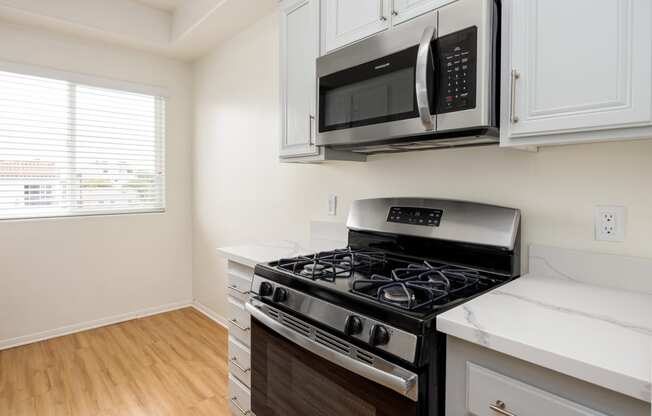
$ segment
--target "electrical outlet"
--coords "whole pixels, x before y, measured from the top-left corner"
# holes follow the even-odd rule
[[[337,214],[337,195],[333,194],[330,194],[328,200],[328,214],[331,216],[336,216]]]
[[[595,235],[595,241],[602,241],[621,242],[625,240],[625,207],[619,206],[597,206],[594,213]]]

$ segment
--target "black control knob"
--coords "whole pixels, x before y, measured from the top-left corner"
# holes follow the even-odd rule
[[[265,297],[273,294],[273,287],[271,283],[266,282],[262,282],[259,287],[259,296]]]
[[[349,336],[356,335],[360,334],[363,329],[363,324],[362,320],[358,317],[353,315],[347,317],[345,324],[344,333]]]
[[[286,301],[288,297],[288,293],[286,289],[282,288],[277,288],[274,290],[273,301],[276,302],[284,302]]]
[[[371,346],[379,346],[386,345],[389,341],[390,337],[389,333],[385,327],[380,325],[374,325],[371,330],[370,338],[369,342]]]

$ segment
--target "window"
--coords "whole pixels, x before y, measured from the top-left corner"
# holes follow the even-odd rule
[[[0,70],[0,219],[148,212],[161,212],[165,208],[164,179],[165,99],[161,95],[137,92],[130,86],[129,90],[110,88],[75,81],[67,77],[44,77]]]

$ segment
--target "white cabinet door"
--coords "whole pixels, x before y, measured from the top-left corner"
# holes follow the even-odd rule
[[[511,378],[471,363],[467,363],[467,409],[470,415],[477,416],[517,415],[538,416],[608,416],[602,413]]]
[[[392,0],[392,24],[396,25],[433,10],[456,0]]]
[[[390,0],[321,0],[321,37],[322,55],[344,46],[357,41],[389,28]]]
[[[318,55],[318,0],[295,0],[282,2],[281,9],[280,36],[281,112],[281,141],[280,156],[286,158],[313,155],[319,154],[319,148],[314,145],[316,128],[315,123],[316,93],[316,59]]]
[[[647,126],[652,123],[652,100],[649,93],[652,88],[652,1],[644,0],[510,0],[504,3],[504,19],[506,23],[503,42],[503,75],[501,139],[503,145],[542,144],[573,141],[573,134],[580,136],[602,130]]]

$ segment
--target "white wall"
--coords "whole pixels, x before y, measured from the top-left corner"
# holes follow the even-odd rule
[[[188,65],[139,52],[7,24],[0,22],[0,59],[167,88],[170,93],[167,109],[167,213],[160,214],[51,219],[24,221],[0,221],[0,347],[32,339],[32,335],[45,331],[128,314],[147,309],[188,301],[192,299],[191,274],[191,176],[190,172],[192,129],[191,71]]]
[[[493,148],[481,148],[418,152],[373,157],[366,163],[330,163],[322,165],[294,165],[278,163],[278,29],[276,17],[271,14],[197,63],[195,77],[196,107],[194,251],[194,296],[218,313],[225,314],[225,262],[216,255],[215,247],[257,240],[285,238],[306,238],[310,219],[327,219],[327,194],[336,193],[341,198],[337,220],[344,221],[351,201],[360,198],[384,196],[424,196],[465,199],[517,207],[523,210],[523,245],[536,243],[606,252],[652,257],[652,190],[652,141],[547,148],[536,154]],[[628,207],[627,239],[625,243],[599,243],[593,241],[593,207],[597,204],[619,204]]]

